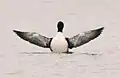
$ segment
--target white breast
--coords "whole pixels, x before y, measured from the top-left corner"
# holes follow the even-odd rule
[[[58,32],[54,38],[52,39],[51,44],[51,48],[53,51],[54,52],[67,52],[68,46],[68,44],[65,38],[61,32]]]

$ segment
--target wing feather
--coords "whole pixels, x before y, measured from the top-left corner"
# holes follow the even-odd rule
[[[50,47],[50,42],[51,38],[46,37],[39,34],[35,32],[23,32],[21,31],[13,30],[18,36],[24,40],[25,40],[31,43],[41,47],[48,48]]]
[[[81,46],[82,45],[89,42],[90,41],[94,39],[99,36],[104,28],[105,27],[103,27],[98,29],[92,30],[78,34],[77,35],[70,38],[66,38],[68,42],[69,46],[70,49]]]

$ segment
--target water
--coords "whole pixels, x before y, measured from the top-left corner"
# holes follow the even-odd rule
[[[6,0],[4,1],[0,1],[1,10],[0,15],[0,70],[0,78],[119,78],[120,74],[120,44],[119,40],[120,40],[119,32],[120,18],[119,20],[120,12],[119,8],[120,6],[120,1],[115,0],[113,1],[105,0],[107,1],[101,0],[96,1],[94,0],[87,0],[83,1],[73,0],[33,0],[35,1],[29,0],[22,0],[18,1],[14,0]],[[87,44],[84,45],[78,48],[72,50],[73,54],[57,54],[51,53],[49,49],[44,49],[31,44],[21,39],[11,30],[16,29],[23,31],[27,31],[32,32],[34,31],[44,35],[48,37],[52,37],[55,35],[56,31],[56,25],[59,20],[62,20],[65,24],[64,34],[67,36],[73,36],[81,32],[97,28],[98,28],[104,25],[105,29],[101,35],[96,39]]]

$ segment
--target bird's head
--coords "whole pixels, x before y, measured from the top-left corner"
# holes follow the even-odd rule
[[[58,31],[59,32],[63,32],[64,24],[62,21],[59,21],[57,25]]]

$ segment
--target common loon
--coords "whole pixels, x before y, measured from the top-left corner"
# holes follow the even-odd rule
[[[51,37],[51,38],[44,36],[35,32],[24,32],[16,30],[13,30],[19,37],[31,43],[44,48],[50,48],[51,51],[57,53],[69,53],[69,49],[75,48],[80,46],[86,43],[87,43],[92,40],[99,36],[104,28],[104,27],[99,28],[94,30],[90,30],[76,35],[70,38],[64,36],[63,33],[64,23],[61,21],[59,21],[57,25],[58,31],[57,29],[57,33],[55,37]]]

